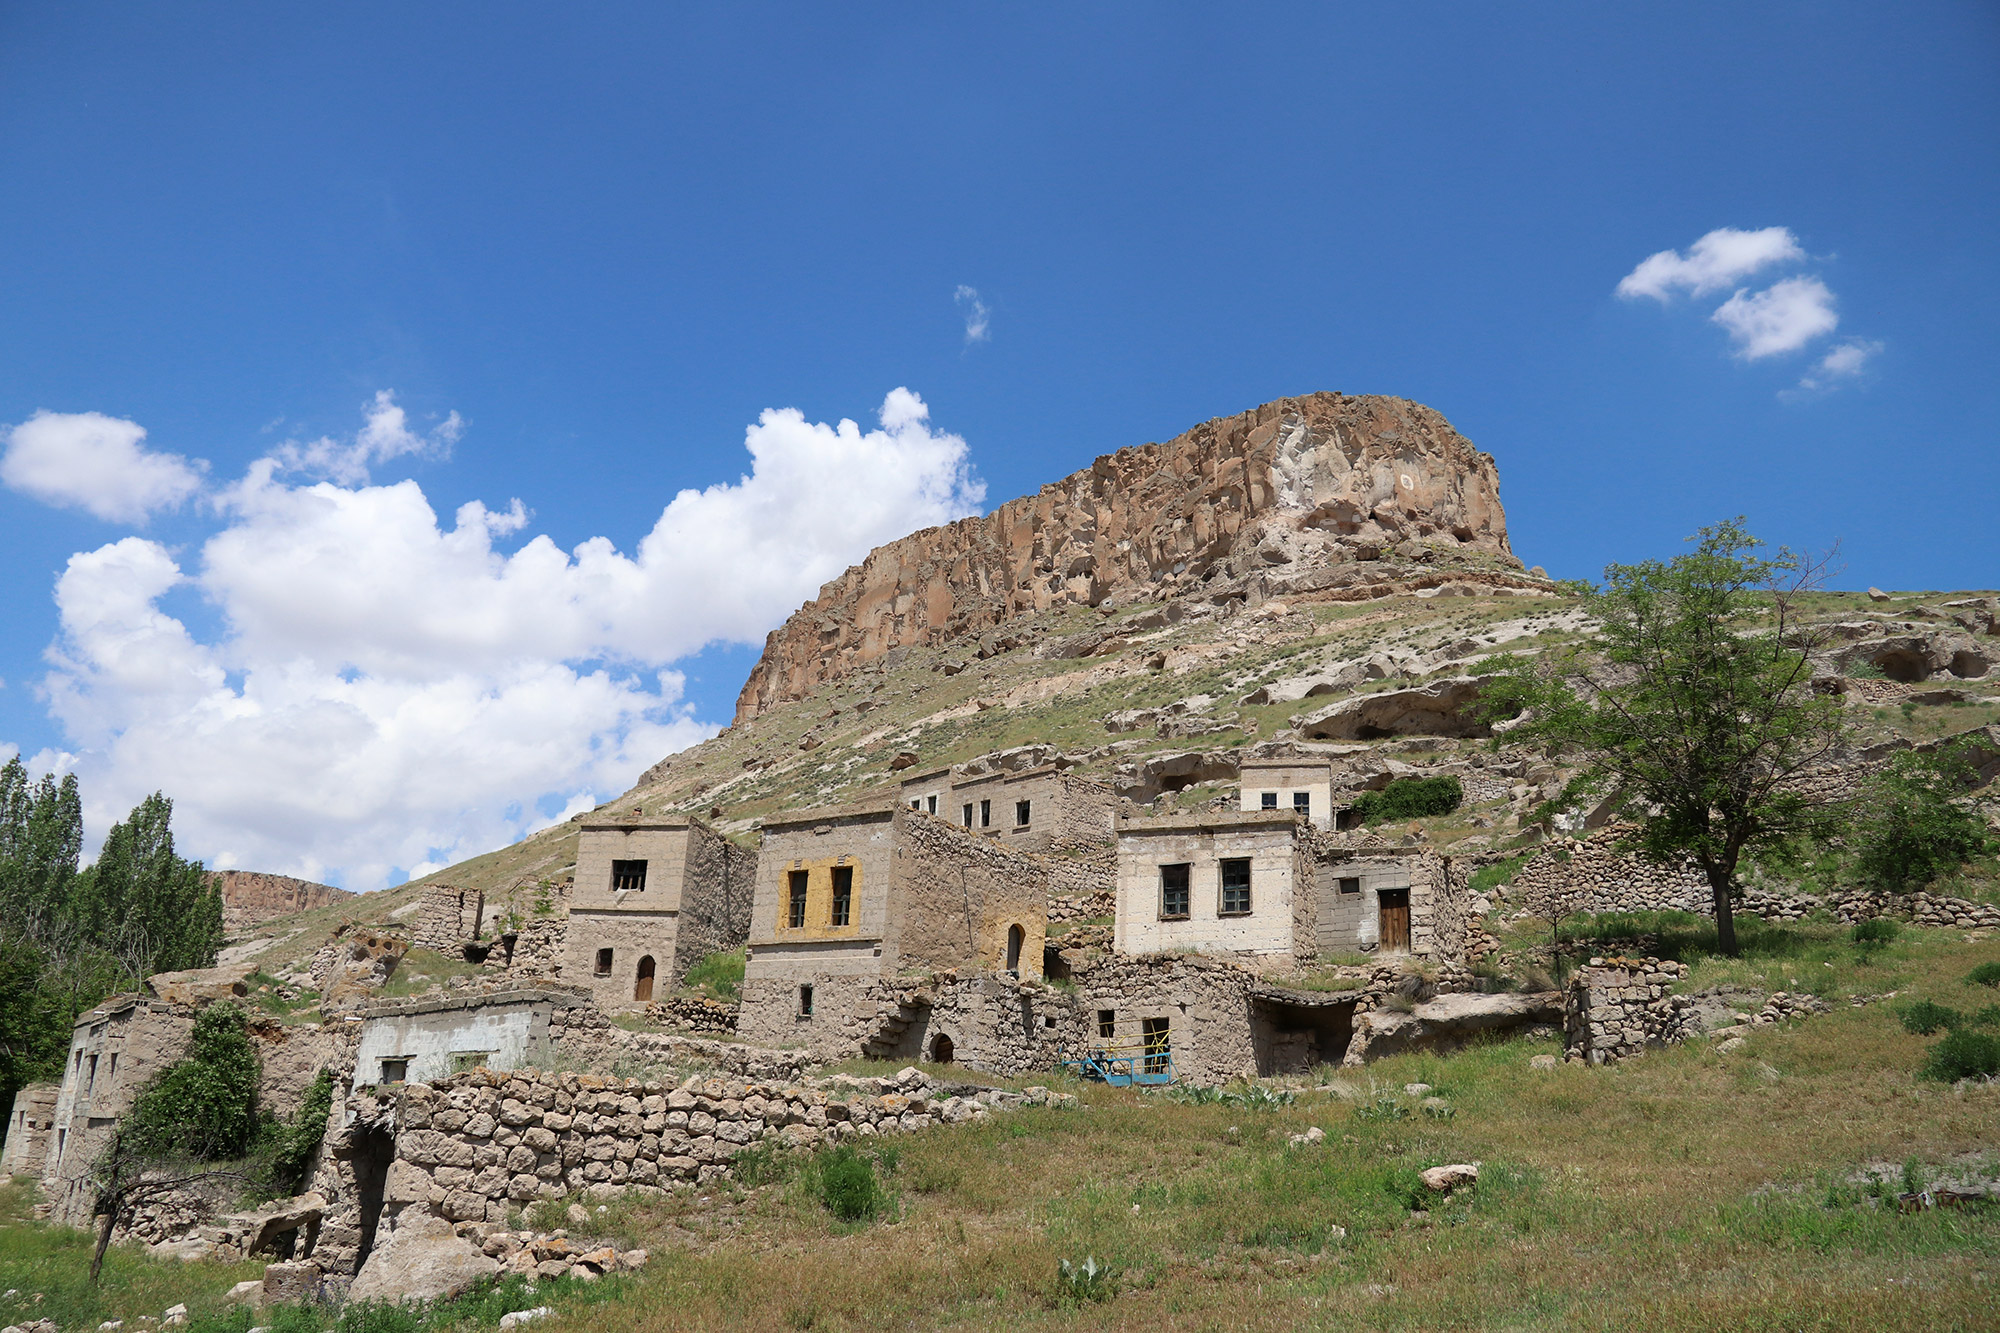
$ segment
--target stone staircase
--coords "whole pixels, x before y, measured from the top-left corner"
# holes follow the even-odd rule
[[[896,1008],[878,1012],[877,1028],[861,1042],[861,1054],[872,1059],[895,1058],[904,1036],[909,1028],[925,1019],[934,1002],[934,995],[920,990],[899,992],[895,998]]]

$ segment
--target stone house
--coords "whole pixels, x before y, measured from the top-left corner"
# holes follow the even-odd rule
[[[899,995],[911,988],[906,980],[944,971],[994,972],[1032,979],[1041,976],[1046,919],[1047,870],[1041,862],[901,803],[878,803],[805,811],[765,821],[738,1026],[739,1035],[751,1041],[847,1055],[884,1041],[884,1028],[899,1028]]]
[[[1114,834],[1117,799],[1111,789],[1050,764],[1023,772],[990,771],[969,775],[953,769],[939,769],[904,778],[900,788],[902,804],[1003,841],[1007,845],[1035,853],[1082,842],[1108,841]]]
[[[1302,817],[1283,809],[1251,812],[1207,811],[1156,817],[1127,817],[1119,820],[1115,949],[1136,956],[1180,950],[1237,956],[1269,971],[1307,964],[1323,955],[1356,951],[1456,959],[1462,955],[1472,912],[1466,872],[1429,849],[1389,849],[1349,845],[1346,840],[1321,833]]]
[[[1326,759],[1304,758],[1245,758],[1239,762],[1240,810],[1246,812],[1286,810],[1306,816],[1317,828],[1330,829],[1335,826],[1333,767]]]
[[[473,1067],[504,1071],[529,1065],[549,1053],[552,1022],[558,1011],[590,1003],[587,988],[535,986],[465,996],[386,1001],[363,1010],[353,1070],[355,1085],[391,1085],[404,1082],[432,1083]]]
[[[747,934],[758,853],[735,845],[698,818],[598,812],[578,817],[581,832],[569,908],[562,974],[565,983],[587,987],[598,1005],[608,1010],[642,1004],[681,981],[692,966],[710,954],[741,946]]]
[[[193,1009],[136,993],[114,997],[77,1018],[53,1114],[53,1128],[43,1172],[43,1198],[53,1204],[56,1220],[80,1226],[90,1217],[89,1170],[138,1095],[159,1071],[180,1057],[193,1026]]]
[[[56,1106],[60,1092],[60,1083],[28,1084],[17,1091],[8,1120],[4,1153],[0,1153],[0,1182],[19,1175],[40,1177],[45,1171],[48,1151],[54,1136]]]

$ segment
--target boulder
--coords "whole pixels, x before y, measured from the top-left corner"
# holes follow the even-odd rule
[[[1480,677],[1458,676],[1414,686],[1351,697],[1297,719],[1296,726],[1305,738],[1326,740],[1374,740],[1392,736],[1425,735],[1461,738],[1491,736],[1492,728],[1477,716],[1473,707],[1484,689]]]
[[[263,1304],[265,1299],[265,1282],[261,1279],[250,1279],[233,1285],[225,1295],[225,1300],[232,1303],[246,1303],[255,1306]]]
[[[484,1255],[470,1240],[460,1237],[447,1220],[429,1214],[402,1218],[387,1240],[372,1251],[349,1289],[350,1300],[414,1301],[457,1296],[480,1279],[500,1273],[502,1264]]]
[[[314,1192],[274,1202],[252,1212],[227,1216],[223,1221],[230,1229],[242,1233],[244,1254],[252,1255],[268,1249],[282,1234],[318,1223],[323,1217],[327,1201],[323,1195]]]
[[[147,985],[158,998],[170,1004],[193,1005],[204,1004],[217,999],[248,996],[248,978],[256,972],[255,964],[237,964],[232,966],[159,973],[147,978]]]
[[[1352,1067],[1386,1055],[1416,1050],[1450,1051],[1482,1035],[1541,1025],[1560,1025],[1563,1020],[1562,993],[1554,992],[1485,994],[1449,993],[1415,1006],[1409,1013],[1380,1008],[1359,1017],[1343,1063]]]
[[[1450,1164],[1426,1169],[1419,1174],[1425,1187],[1437,1193],[1447,1193],[1455,1189],[1476,1184],[1479,1174],[1478,1164]]]
[[[498,1326],[502,1333],[521,1325],[536,1322],[549,1316],[552,1312],[552,1306],[539,1306],[524,1310],[510,1312],[501,1316]]]
[[[261,1285],[263,1303],[273,1305],[299,1303],[318,1297],[322,1273],[318,1265],[310,1262],[283,1262],[267,1265]]]
[[[213,1241],[200,1237],[189,1237],[178,1240],[161,1242],[149,1247],[149,1252],[154,1258],[175,1259],[188,1263],[198,1262],[215,1257],[218,1248]]]

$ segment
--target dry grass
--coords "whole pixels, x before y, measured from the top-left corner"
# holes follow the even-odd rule
[[[1407,1056],[1369,1067],[1359,1096],[1309,1092],[1285,1109],[1180,1104],[1160,1096],[1090,1087],[1080,1112],[1030,1110],[899,1140],[885,1148],[885,1181],[898,1200],[889,1223],[857,1229],[836,1224],[792,1178],[751,1191],[640,1210],[630,1223],[655,1245],[656,1260],[629,1300],[592,1311],[592,1330],[938,1327],[1790,1329],[1994,1326],[2000,1318],[2000,1209],[1916,1213],[1825,1204],[1826,1183],[1872,1161],[1935,1163],[2000,1147],[2000,1088],[1956,1091],[1915,1078],[1926,1045],[1878,1004],[1758,1033],[1732,1057],[1690,1046],[1609,1069],[1531,1070],[1527,1058],[1553,1046],[1516,1042],[1443,1057]],[[1974,963],[2000,956],[2000,940],[1969,945],[1946,932],[1915,932],[1869,965],[1917,993],[1951,998]],[[1485,1163],[1475,1197],[1411,1214],[1415,1169],[1455,1159]],[[1089,1256],[1120,1270],[1114,1299],[1077,1307],[1060,1293],[1057,1260]],[[1354,1108],[1414,1080],[1432,1084],[1456,1109],[1451,1119],[1428,1119],[1398,1094],[1404,1118],[1357,1117]],[[1291,1149],[1286,1136],[1316,1123],[1329,1134],[1323,1146]]]

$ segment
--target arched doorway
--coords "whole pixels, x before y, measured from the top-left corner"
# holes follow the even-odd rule
[[[930,1054],[931,1063],[948,1064],[953,1062],[955,1051],[954,1044],[949,1036],[943,1033],[938,1033],[932,1038]]]
[[[656,966],[654,956],[648,955],[642,957],[638,963],[634,993],[634,1001],[650,1001],[653,993]]]
[[[1025,930],[1020,924],[1014,924],[1008,928],[1006,952],[1006,969],[1009,974],[1018,977],[1021,957],[1025,942]]]

